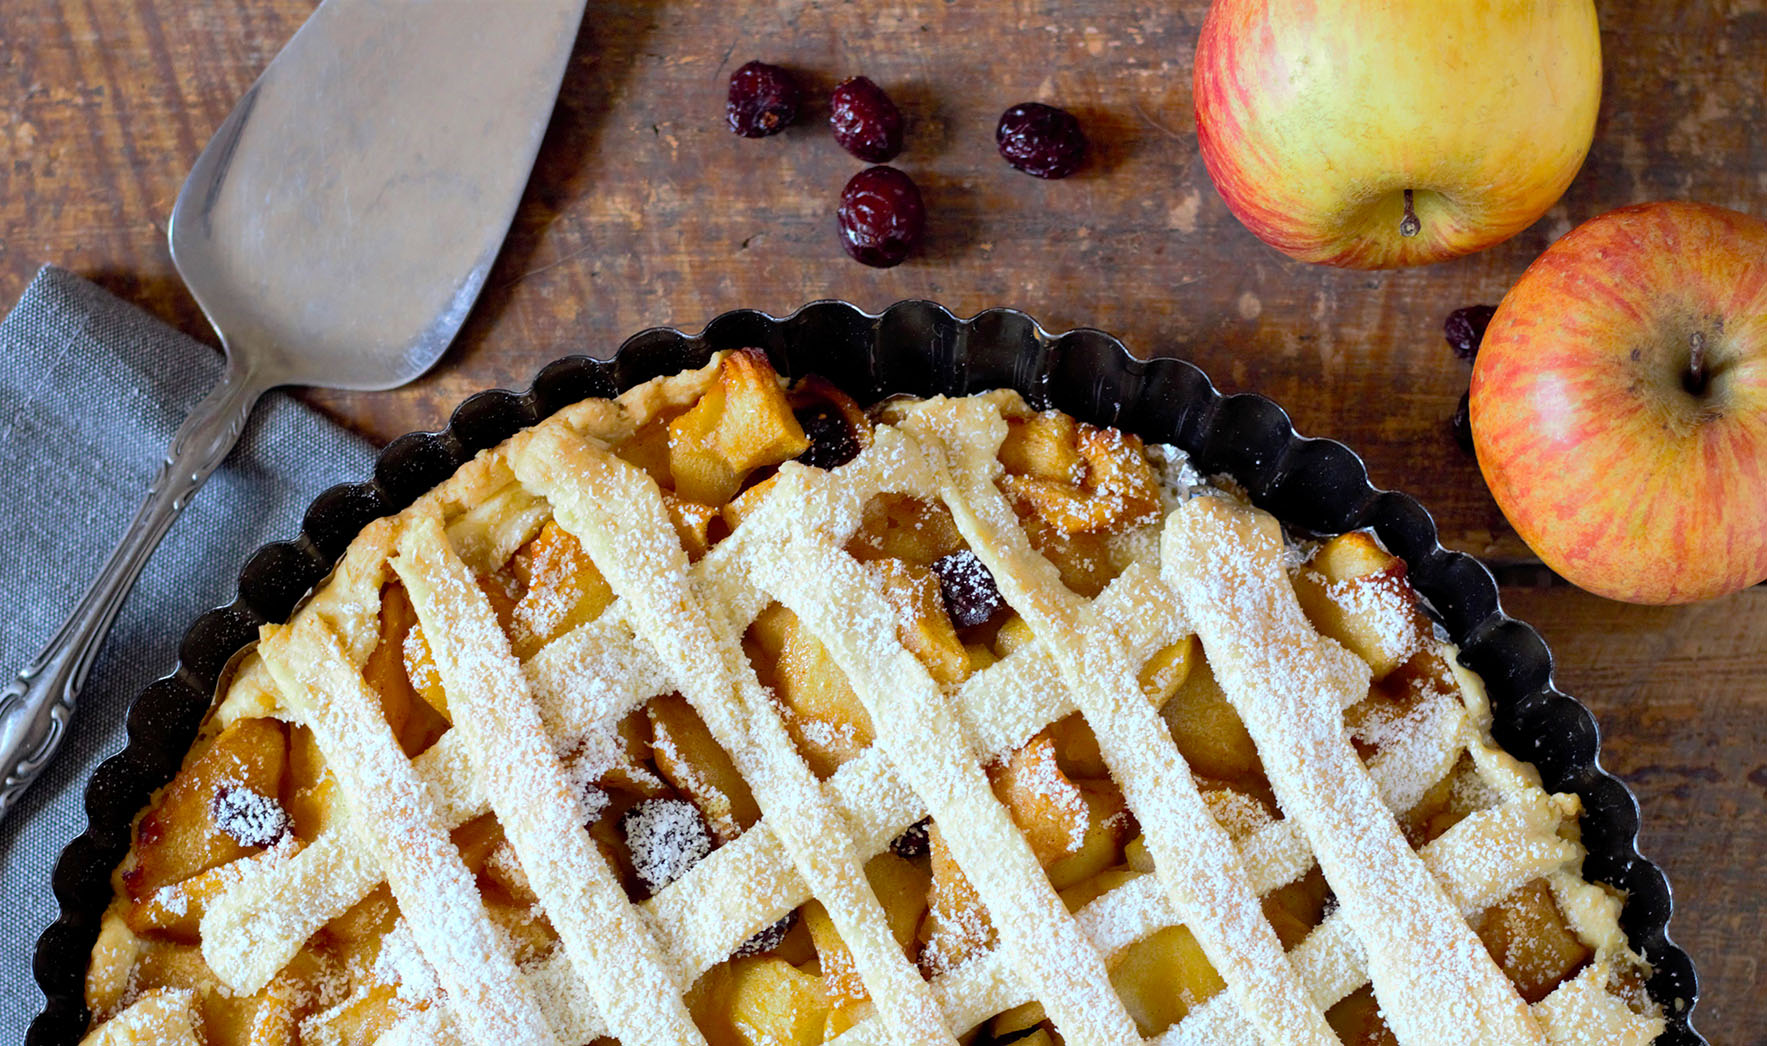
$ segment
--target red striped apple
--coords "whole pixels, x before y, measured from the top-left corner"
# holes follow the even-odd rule
[[[1368,269],[1425,264],[1477,251],[1509,238],[1533,223],[1557,201],[1578,171],[1591,144],[1600,96],[1602,60],[1593,0],[1214,0],[1201,32],[1194,66],[1194,99],[1202,158],[1227,205],[1253,233],[1279,250],[1304,261]]]
[[[1478,352],[1470,395],[1471,426],[1479,465],[1497,502],[1524,541],[1555,571],[1590,592],[1624,601],[1665,605],[1716,597],[1767,579],[1767,221],[1721,208],[1691,203],[1657,203],[1618,209],[1578,227],[1546,251],[1502,300]]]

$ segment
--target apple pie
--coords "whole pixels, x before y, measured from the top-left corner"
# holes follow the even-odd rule
[[[1496,745],[1483,687],[1420,610],[1401,563],[1366,532],[1299,544],[1231,487],[1198,478],[1178,450],[1029,406],[1014,392],[860,405],[822,379],[787,382],[753,349],[562,411],[479,455],[404,511],[366,526],[323,585],[234,665],[180,771],[138,818],[85,979],[91,1043],[226,1044],[1005,1044],[1647,1044],[1666,1026],[1618,920],[1621,897],[1582,876],[1578,796],[1545,792],[1535,771]]]

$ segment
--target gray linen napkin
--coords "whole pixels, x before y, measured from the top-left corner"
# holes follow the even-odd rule
[[[0,670],[8,678],[40,650],[72,607],[144,498],[146,485],[182,418],[220,377],[220,355],[72,273],[45,266],[0,326],[0,501],[8,516],[0,532],[0,587],[8,607],[0,632]],[[181,634],[200,612],[232,600],[239,567],[258,544],[294,537],[307,503],[330,484],[369,477],[374,453],[367,444],[286,395],[272,394],[259,405],[238,446],[188,506],[142,574],[94,665],[60,754],[0,826],[0,1043],[19,1043],[43,1003],[30,970],[37,937],[59,912],[48,883],[59,850],[85,827],[84,784],[97,764],[123,746],[125,711],[144,685],[172,669]]]

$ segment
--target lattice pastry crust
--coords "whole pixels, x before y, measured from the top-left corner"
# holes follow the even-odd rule
[[[182,774],[141,823],[88,977],[95,1043],[154,1042],[799,1042],[1338,1043],[1649,1043],[1664,1027],[1617,923],[1618,899],[1580,878],[1576,796],[1551,794],[1491,740],[1483,689],[1418,617],[1400,567],[1333,578],[1331,556],[1397,564],[1362,536],[1298,566],[1274,520],[1217,491],[1158,489],[1139,441],[1030,411],[1013,393],[889,403],[864,420],[837,392],[796,411],[759,354],[747,353],[565,410],[480,456],[402,513],[367,526],[317,594],[242,661]],[[1206,716],[1242,765],[1228,784],[1186,716]],[[956,551],[928,571],[891,555],[936,533]],[[1202,705],[1174,712],[1172,678],[1213,677]],[[826,437],[856,456],[828,469],[791,461]],[[1313,909],[1298,925],[1279,901],[1312,891]],[[877,520],[905,504],[920,514],[905,531]],[[909,844],[930,816],[931,855]],[[805,712],[817,700],[847,710],[829,719]]]

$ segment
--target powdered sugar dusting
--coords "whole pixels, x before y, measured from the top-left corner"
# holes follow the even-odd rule
[[[1382,652],[1394,663],[1402,662],[1421,649],[1425,634],[1420,625],[1414,599],[1408,586],[1396,579],[1384,577],[1352,578],[1329,582],[1319,574],[1309,571],[1310,577],[1322,585],[1328,598],[1378,638]]]
[[[151,1042],[159,1046],[200,1046],[205,1040],[199,1037],[197,1030],[201,1025],[202,1013],[196,993],[186,989],[161,988],[143,994],[132,1002],[127,1009],[115,1016],[98,1038],[105,1043]]]
[[[1211,490],[1210,485],[1195,468],[1187,453],[1173,444],[1149,444],[1145,447],[1146,457],[1153,466],[1159,485],[1162,509],[1169,513],[1191,498]]]
[[[1087,948],[1022,838],[991,793],[968,743],[967,733],[932,679],[898,641],[896,615],[870,573],[842,553],[829,536],[805,535],[797,519],[781,519],[775,546],[756,549],[755,576],[825,643],[869,711],[878,731],[877,744],[925,799],[934,817],[962,827],[949,838],[953,856],[978,890],[1014,966],[1027,976],[1051,1013],[1077,1037],[1110,1040],[1132,1037],[1134,1030],[1097,957]],[[886,476],[895,489],[926,486],[926,464],[898,434],[883,430],[871,449],[901,455]],[[1005,423],[995,414],[997,432],[1003,437]],[[870,450],[853,464],[866,464]],[[929,422],[943,420],[929,411]]]
[[[441,689],[441,681],[423,635],[421,626],[414,626],[405,633],[401,643],[403,659],[409,673],[412,686],[420,693]]]
[[[1218,789],[1203,793],[1203,798],[1212,816],[1236,840],[1253,834],[1271,823],[1273,819],[1263,805],[1255,797],[1230,789]]]
[[[621,826],[630,850],[634,869],[652,893],[657,892],[683,876],[712,851],[712,836],[697,808],[689,801],[665,798],[644,800],[627,812],[621,820]]]
[[[1420,699],[1397,705],[1389,701],[1373,701],[1367,714],[1357,717],[1351,726],[1350,736],[1357,741],[1378,749],[1388,748],[1421,731],[1437,717],[1442,706],[1443,695],[1432,689],[1420,695]]]
[[[858,744],[858,734],[853,723],[808,716],[794,716],[793,721],[804,738],[813,744],[825,749],[847,748]]]
[[[600,747],[587,743],[576,753],[577,757],[564,762],[572,793],[578,804],[578,822],[586,827],[599,821],[611,801],[609,795],[598,784],[599,779],[615,763],[604,750],[613,744],[598,732],[594,739],[605,742]]]
[[[431,649],[457,715],[454,730],[464,737],[472,773],[478,777],[522,869],[527,888],[536,896],[574,967],[587,976],[591,996],[615,1036],[634,1046],[693,1042],[698,1037],[678,990],[678,978],[661,955],[651,927],[627,904],[619,881],[577,817],[580,801],[536,705],[491,601],[446,542],[440,525],[420,517],[401,534],[398,557],[392,561],[420,618],[433,622]],[[477,1000],[461,998],[449,987],[458,1015],[470,1022]],[[433,957],[434,942],[427,939],[428,926],[413,918],[426,957]],[[524,978],[520,985],[539,1011],[538,1000]],[[537,907],[526,915],[530,922],[541,918]]]
[[[276,798],[261,794],[237,782],[222,784],[217,790],[211,812],[215,827],[244,846],[259,847],[271,846],[288,832],[291,825],[290,817]]]
[[[945,606],[955,627],[966,628],[984,623],[1005,606],[992,575],[971,550],[962,549],[933,562],[932,569],[937,576]]]
[[[409,923],[401,918],[382,939],[373,970],[374,980],[396,987],[398,997],[408,1002],[428,1001],[440,998],[441,987],[434,970],[423,956],[412,934]]]
[[[1089,809],[1081,792],[1061,771],[1054,756],[1053,746],[1049,746],[1045,753],[1014,761],[1016,780],[1061,813],[1060,821],[1067,831],[1066,852],[1071,853],[1078,851],[1084,843],[1089,823]]]

